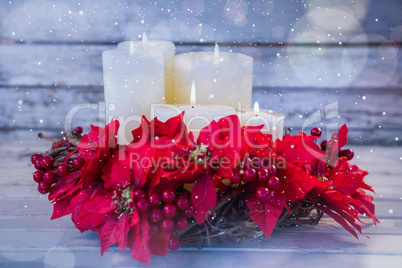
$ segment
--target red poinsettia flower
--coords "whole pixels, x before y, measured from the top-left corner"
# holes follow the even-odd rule
[[[161,121],[156,117],[149,122],[143,115],[140,127],[132,131],[133,139],[132,144],[139,146],[141,146],[146,143],[150,144],[155,147],[159,147],[159,149],[163,149],[168,148],[174,145],[182,145],[186,146],[191,143],[189,134],[188,134],[186,125],[185,125],[183,120],[184,112],[176,116],[171,118],[165,122]]]
[[[113,120],[104,129],[97,127],[91,126],[91,132],[90,132],[82,137],[78,146],[78,155],[85,159],[86,161],[84,166],[81,170],[82,174],[80,176],[81,180],[86,184],[90,184],[94,182],[100,178],[102,173],[103,166],[106,164],[107,160],[111,157],[118,147],[116,135],[119,127],[119,121]]]
[[[276,154],[282,156],[285,160],[294,164],[300,165],[308,163],[312,160],[322,158],[323,154],[319,147],[314,141],[318,138],[315,136],[310,136],[302,132],[299,132],[299,135],[292,136],[288,134],[284,136],[282,140],[278,139],[275,142],[274,146],[274,150]]]
[[[269,187],[269,182],[253,182],[252,194],[246,200],[250,213],[250,217],[261,229],[268,238],[277,224],[277,221],[283,210],[287,208],[286,202],[293,202],[301,200],[314,188],[327,189],[332,185],[332,181],[322,181],[316,177],[311,175],[303,168],[303,164],[309,163],[318,156],[322,156],[323,154],[314,142],[316,137],[309,136],[301,132],[299,135],[295,136],[286,135],[283,140],[277,140],[273,144],[271,135],[267,134],[263,134],[256,129],[252,131],[244,131],[245,139],[252,141],[245,144],[242,148],[242,158],[254,162],[250,157],[260,159],[260,163],[267,162],[276,167],[277,171],[276,177],[279,179],[279,189],[269,188],[269,199],[263,202],[256,197],[256,193],[259,189]]]
[[[324,190],[324,189],[315,188],[312,192],[308,194],[307,199],[311,199],[317,204],[316,208],[322,211],[330,216],[356,237],[358,236],[352,227],[353,227],[361,233],[361,228],[357,221],[359,221],[358,214],[363,214],[373,219],[374,224],[375,223],[379,222],[374,213],[375,205],[372,203],[373,197],[366,194],[364,190],[373,191],[372,187],[367,185],[363,180],[368,173],[349,163],[345,157],[342,157],[337,160],[333,169],[328,175],[327,179],[333,182],[333,188]]]
[[[229,178],[233,176],[233,168],[240,159],[241,141],[241,128],[239,118],[235,115],[231,115],[222,118],[217,121],[213,121],[207,126],[201,130],[197,142],[198,146],[205,146],[208,157],[208,162],[207,166],[210,176],[216,175],[225,178]]]
[[[305,200],[310,203],[315,204],[316,208],[322,211],[330,216],[352,234],[357,237],[353,227],[361,233],[361,228],[357,221],[359,221],[358,214],[364,214],[373,219],[374,223],[379,222],[375,216],[374,211],[373,197],[366,194],[364,190],[373,191],[373,188],[364,182],[364,178],[368,173],[349,163],[346,157],[339,158],[339,151],[347,142],[347,135],[348,129],[344,124],[331,140],[331,146],[317,159],[313,159],[301,166],[308,173],[318,177],[321,180],[332,183],[331,188],[316,187],[307,194]]]

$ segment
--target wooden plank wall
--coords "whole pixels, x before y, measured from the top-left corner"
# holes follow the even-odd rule
[[[161,39],[176,42],[176,54],[194,50],[212,50],[214,42],[219,42],[222,50],[240,52],[253,56],[254,62],[253,101],[258,100],[262,107],[282,112],[286,115],[285,124],[296,130],[304,129],[308,131],[313,126],[321,126],[329,134],[342,124],[347,123],[350,129],[350,143],[359,144],[402,145],[402,64],[400,46],[402,39],[402,2],[398,0],[377,1],[363,0],[303,1],[246,1],[242,0],[232,1],[209,0],[199,1],[76,1],[15,0],[0,2],[0,132],[3,140],[36,139],[36,133],[42,131],[49,135],[56,135],[62,130],[67,112],[74,107],[85,103],[100,104],[103,100],[101,51],[114,47],[118,41],[138,39],[143,31],[147,31],[150,39]],[[82,125],[87,132],[90,124],[102,124],[102,110],[86,109],[78,112],[73,118],[73,125]]]

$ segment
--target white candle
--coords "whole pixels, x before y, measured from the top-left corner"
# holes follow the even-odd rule
[[[174,96],[174,78],[173,76],[174,68],[175,48],[174,43],[168,41],[164,41],[148,40],[146,33],[144,32],[142,36],[142,41],[126,41],[118,43],[118,49],[122,49],[128,51],[131,43],[132,45],[133,43],[136,54],[142,54],[157,55],[162,52],[164,58],[165,88],[165,103],[172,103]]]
[[[173,117],[178,115],[184,111],[184,121],[189,131],[193,132],[195,140],[197,139],[201,129],[207,126],[214,120],[216,121],[225,116],[236,114],[235,110],[233,107],[221,105],[196,105],[196,98],[195,85],[196,84],[192,83],[191,92],[191,97],[190,104],[181,104],[173,105],[163,104],[155,105],[152,112],[153,116],[157,117],[160,121],[164,122]]]
[[[193,79],[201,91],[202,89],[202,95],[198,97],[197,103],[202,104],[225,104],[237,109],[239,101],[242,107],[251,107],[253,61],[252,57],[239,53],[219,52],[219,48],[216,44],[214,52],[193,52],[177,55],[175,59],[175,76],[176,82],[174,103],[185,103],[190,97],[188,89]]]
[[[254,109],[244,109],[239,112],[239,117],[241,121],[242,126],[256,126],[265,125],[261,130],[262,133],[267,134],[272,134],[273,140],[274,141],[277,139],[282,139],[283,135],[283,131],[284,121],[285,118],[283,114],[278,113],[271,110],[267,110],[259,109],[258,101],[254,103]]]
[[[140,125],[142,114],[150,119],[150,114],[151,104],[164,102],[164,59],[162,53],[150,55],[141,53],[141,51],[136,51],[133,43],[128,50],[110,50],[102,52],[104,86],[106,109],[106,119],[108,124],[113,117],[121,122],[121,126],[119,131],[118,140],[120,144],[128,144],[132,139],[131,131]]]

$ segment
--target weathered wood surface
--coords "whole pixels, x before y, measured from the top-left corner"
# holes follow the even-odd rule
[[[309,87],[324,88],[359,87],[363,88],[392,87],[402,88],[402,62],[398,45],[393,43],[388,43],[383,45],[361,46],[348,45],[336,46],[317,45],[305,46],[290,45],[284,46],[262,46],[258,44],[245,46],[220,46],[220,51],[230,51],[243,53],[252,56],[254,60],[254,76],[253,85],[263,87]],[[103,84],[101,51],[116,48],[116,45],[59,45],[0,44],[0,86],[52,86],[56,85],[77,86],[99,86]],[[176,54],[200,50],[213,50],[213,45],[208,46],[192,45],[176,45]]]
[[[286,115],[286,125],[297,131],[305,128],[308,132],[313,125],[303,126],[307,118],[317,111],[321,112],[321,119],[314,121],[314,125],[321,125],[325,129],[338,115],[337,124],[348,123],[351,130],[350,135],[351,142],[356,143],[394,145],[401,144],[402,129],[401,110],[400,111],[402,80],[398,77],[402,72],[402,61],[395,45],[362,47],[358,46],[323,47],[309,46],[261,47],[257,46],[232,47],[232,51],[239,51],[253,56],[255,62],[254,75],[253,101],[258,101],[262,107],[282,112]],[[85,103],[97,104],[103,100],[101,52],[112,46],[96,45],[8,45],[2,44],[0,48],[0,126],[4,139],[34,139],[39,131],[45,131],[51,136],[64,129],[64,122],[68,111],[74,107]],[[73,116],[73,125],[81,125],[88,128],[90,124],[102,124],[102,112],[92,109],[83,109]],[[212,47],[177,45],[177,53],[198,49],[208,50]],[[325,113],[325,107],[337,106],[337,112]],[[329,132],[335,131],[331,126]]]
[[[255,87],[253,93],[253,101],[258,101],[261,107],[274,110],[285,114],[286,125],[293,128],[295,134],[299,129],[309,132],[312,127],[319,126],[324,130],[324,137],[331,134],[344,123],[348,124],[350,132],[349,139],[351,144],[375,144],[400,145],[402,141],[402,111],[399,106],[402,101],[402,91],[398,89],[381,88],[373,89],[354,88],[330,89],[304,88],[266,88]],[[7,98],[0,105],[0,129],[4,132],[3,139],[36,139],[38,132],[43,132],[48,135],[56,136],[64,129],[65,121],[72,121],[72,128],[80,124],[88,132],[90,124],[104,125],[104,118],[103,87],[52,87],[37,87],[33,88],[25,87],[1,87],[0,95]],[[69,111],[72,111],[77,108],[77,112],[68,116]]]
[[[192,246],[184,246],[176,252],[170,252],[167,257],[152,257],[151,267],[203,267],[207,265],[213,267],[241,267],[253,265],[257,267],[266,267],[271,265],[300,266],[322,265],[324,261],[327,267],[349,266],[364,267],[398,267],[402,261],[402,182],[401,178],[402,168],[402,151],[400,147],[362,146],[351,146],[356,153],[353,163],[370,172],[367,182],[375,187],[376,193],[375,197],[376,213],[381,223],[375,226],[363,216],[362,221],[369,223],[363,226],[363,232],[371,238],[360,236],[358,241],[329,217],[324,217],[318,226],[301,226],[293,228],[276,229],[268,241],[243,241],[235,244],[227,241],[222,244],[214,242],[212,246],[198,250]],[[45,151],[50,143],[45,141],[6,142],[1,140],[0,163],[0,263],[2,267],[46,267],[51,265],[69,267],[79,266],[92,267],[142,267],[144,266],[131,259],[129,249],[123,254],[115,245],[101,257],[99,240],[96,234],[91,232],[80,233],[74,226],[68,216],[60,219],[50,221],[52,206],[46,198],[35,191],[36,185],[31,178],[33,170],[29,158],[32,153]]]
[[[136,38],[145,30],[154,39],[166,39],[181,42],[232,42],[237,43],[246,42],[286,42],[309,43],[323,42],[330,43],[346,42],[361,34],[372,33],[386,38],[401,41],[401,29],[396,27],[402,25],[402,19],[400,15],[402,4],[399,0],[378,1],[368,0],[347,1],[343,0],[323,1],[279,1],[257,0],[248,1],[242,0],[207,0],[193,1],[189,0],[157,1],[75,1],[16,0],[12,1],[2,1],[0,5],[0,39],[30,42],[34,41],[57,42],[115,42],[126,39]]]

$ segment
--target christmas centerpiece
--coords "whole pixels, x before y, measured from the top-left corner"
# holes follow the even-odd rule
[[[155,118],[150,122],[144,116],[141,126],[133,131],[134,140],[130,144],[122,146],[117,143],[116,136],[119,126],[119,121],[113,121],[104,128],[93,126],[91,132],[81,136],[79,127],[70,138],[63,137],[43,156],[39,154],[32,155],[32,162],[38,170],[33,174],[40,193],[49,193],[48,198],[54,205],[52,219],[71,214],[72,221],[81,232],[89,230],[99,233],[102,253],[115,243],[123,252],[127,246],[131,249],[133,258],[148,264],[152,255],[166,256],[168,249],[175,250],[183,243],[190,243],[200,240],[209,240],[214,237],[226,235],[239,239],[254,238],[264,235],[268,238],[276,225],[317,224],[323,214],[327,214],[357,238],[356,230],[361,233],[358,214],[366,215],[377,222],[371,197],[364,190],[374,191],[363,180],[368,173],[349,163],[353,156],[351,149],[341,150],[347,140],[347,128],[345,124],[330,140],[321,142],[321,148],[314,142],[321,135],[319,128],[314,128],[311,135],[302,132],[295,136],[287,135],[273,142],[271,134],[263,134],[260,127],[241,127],[237,116],[224,117],[201,130],[198,140],[194,141],[192,133],[188,133],[181,114],[164,123]]]
[[[150,92],[152,100],[146,98],[144,88],[153,89],[157,84],[166,89],[172,86],[168,80],[172,58],[170,54],[152,53],[158,45],[169,51],[170,43],[148,43],[146,39],[142,44],[120,43],[120,50],[103,53],[107,114],[111,117],[105,128],[91,125],[91,131],[83,135],[80,126],[56,139],[41,136],[54,142],[52,146],[45,154],[34,154],[30,160],[37,170],[33,175],[40,193],[46,194],[53,205],[52,220],[71,214],[74,225],[82,232],[89,230],[98,233],[102,254],[115,243],[123,252],[128,246],[134,259],[148,264],[152,255],[165,256],[169,250],[176,250],[183,244],[191,245],[200,241],[210,242],[216,237],[229,237],[237,240],[269,237],[276,226],[290,226],[304,224],[318,224],[324,214],[330,216],[354,236],[361,232],[359,214],[367,216],[377,223],[371,196],[365,193],[374,189],[363,181],[368,173],[350,162],[354,155],[352,150],[343,148],[347,142],[347,128],[344,124],[330,139],[319,142],[322,129],[312,128],[310,135],[301,131],[298,135],[283,134],[283,115],[267,110],[260,110],[257,103],[253,109],[236,109],[236,99],[251,102],[251,89],[246,89],[250,68],[249,58],[237,55],[235,59],[240,59],[239,74],[232,82],[240,87],[228,85],[230,79],[221,82],[222,77],[213,77],[228,92],[204,93],[209,90],[205,80],[219,69],[218,76],[224,73],[225,64],[233,65],[233,55],[219,55],[216,48],[212,57],[203,54],[195,56],[202,72],[184,68],[181,75],[176,71],[185,86],[176,88],[168,94],[172,104],[179,94],[181,101],[191,99],[190,103],[164,107],[160,105],[149,113],[148,104],[157,102],[163,89]],[[194,81],[187,97],[182,98],[180,91],[190,88],[188,78],[196,72],[203,95],[196,106]],[[175,64],[180,68],[193,59],[194,55],[181,55]],[[122,67],[135,65],[140,75],[133,78],[130,71]],[[142,80],[144,67],[149,74],[153,72],[154,83],[150,83],[149,76]],[[151,68],[145,67],[148,61],[152,66],[164,61],[168,65]],[[131,83],[141,83],[142,96]],[[116,71],[123,71],[123,81],[116,78]],[[130,97],[143,100],[138,103],[130,102]],[[136,93],[121,93],[120,88]],[[123,116],[133,116],[129,122]],[[139,50],[143,50],[139,56],[134,53]],[[147,53],[153,54],[151,58],[146,58]],[[210,63],[212,68],[203,68]],[[158,76],[165,72],[164,79]]]

